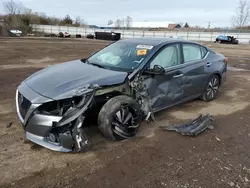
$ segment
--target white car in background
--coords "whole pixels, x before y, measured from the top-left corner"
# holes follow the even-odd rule
[[[9,31],[17,36],[21,36],[22,35],[22,31],[18,30],[11,30]]]

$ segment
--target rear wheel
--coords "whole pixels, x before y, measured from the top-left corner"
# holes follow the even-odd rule
[[[217,75],[213,75],[209,80],[207,84],[206,90],[205,91],[202,97],[202,100],[206,101],[210,101],[214,100],[217,96],[218,91],[220,86],[220,80],[218,76]]]
[[[140,106],[136,101],[131,98],[127,96],[118,96],[111,99],[105,104],[104,105],[101,110],[98,117],[98,126],[102,134],[107,138],[111,140],[122,140],[133,137],[135,136],[139,128],[142,118],[141,113]]]

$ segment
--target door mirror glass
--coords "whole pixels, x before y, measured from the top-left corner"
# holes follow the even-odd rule
[[[157,74],[164,74],[165,72],[165,70],[162,66],[158,65],[154,65],[153,70],[152,68],[153,72],[155,72]]]
[[[147,74],[164,74],[165,72],[165,70],[162,66],[158,65],[154,65],[154,67],[152,68],[146,69],[144,72]]]

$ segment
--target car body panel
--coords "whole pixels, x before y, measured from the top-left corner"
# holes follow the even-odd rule
[[[156,54],[166,45],[188,43],[187,41],[172,39],[151,39],[144,38],[140,39],[129,39],[117,42],[121,42],[136,43],[154,46],[151,52],[132,73],[128,72],[115,71],[84,63],[80,60],[76,60],[51,66],[35,73],[22,82],[17,88],[16,99],[16,103],[18,116],[22,123],[28,139],[51,150],[67,152],[72,150],[65,144],[66,140],[75,140],[67,135],[62,134],[60,135],[64,142],[60,145],[47,142],[46,138],[56,124],[57,128],[64,129],[65,123],[61,127],[57,125],[63,120],[69,124],[74,123],[76,118],[80,119],[84,119],[85,112],[93,108],[91,104],[95,99],[98,94],[98,100],[102,98],[103,102],[108,100],[115,94],[124,94],[133,96],[131,90],[133,90],[131,84],[135,79],[139,77],[143,78],[143,84],[145,84],[145,89],[149,96],[152,112],[156,112],[198,97],[202,95],[204,91],[209,78],[214,74],[218,74],[221,79],[221,85],[226,78],[227,65],[224,61],[225,57],[223,55],[214,53],[211,49],[207,48],[208,52],[204,59],[193,62],[184,63],[183,54],[179,65],[165,69],[165,74],[144,74],[149,64]],[[87,91],[92,84],[99,86],[90,89],[93,91],[91,99],[83,106],[75,109],[71,119],[68,115],[63,116],[51,114],[42,114],[37,109],[44,104],[74,97],[79,88],[86,87]],[[22,110],[23,101],[30,102]],[[197,44],[199,43],[188,42],[192,44]],[[81,127],[75,123],[74,126]],[[100,86],[100,90],[96,89]],[[83,91],[82,96],[85,95]],[[122,87],[118,86],[125,85]]]
[[[128,73],[124,72],[114,71],[101,68],[91,65],[84,63],[80,60],[76,60],[70,62],[62,63],[49,67],[31,76],[25,80],[26,84],[35,91],[43,96],[56,100],[63,98],[72,97],[71,91],[85,85],[92,84],[96,84],[100,86],[110,86],[123,83],[127,77]]]

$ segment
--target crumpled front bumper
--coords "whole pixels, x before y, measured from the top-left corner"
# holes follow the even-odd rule
[[[45,137],[38,136],[28,132],[25,132],[26,138],[32,142],[44,147],[51,150],[61,152],[72,152],[72,149],[69,149],[62,146],[51,143],[47,141],[46,141]]]
[[[33,115],[31,117],[27,117],[32,114],[35,109],[39,106],[41,105],[37,104],[31,104],[31,105],[27,111],[27,113],[25,117],[22,116],[20,112],[19,101],[18,95],[19,91],[20,90],[16,90],[16,108],[18,117],[22,124],[24,129],[26,138],[32,142],[51,150],[61,152],[71,152],[72,150],[73,149],[66,148],[58,144],[47,141],[46,137],[45,136],[51,131],[53,122],[57,122],[61,120],[63,118],[58,116],[53,116],[37,114]]]
[[[38,104],[32,103],[34,100],[34,95],[37,101],[40,95],[31,90],[27,85],[23,85],[17,89],[16,94],[16,106],[17,114],[23,126],[25,133],[26,138],[32,142],[51,150],[61,152],[73,152],[73,134],[59,133],[57,135],[60,141],[54,142],[50,141],[48,138],[56,124],[63,120],[62,116],[47,115],[41,114],[35,112],[38,107],[44,103]],[[30,101],[30,105],[26,105],[27,109],[25,109],[25,116],[22,110],[22,106],[21,102],[25,99],[19,99],[21,94],[26,100]],[[83,106],[85,107],[81,109],[81,115],[87,110],[87,106]],[[76,117],[79,118],[81,117]]]

